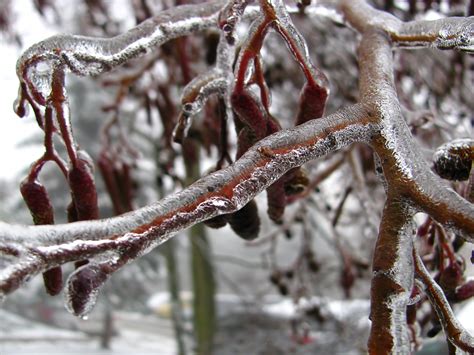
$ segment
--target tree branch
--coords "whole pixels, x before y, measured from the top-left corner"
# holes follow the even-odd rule
[[[385,206],[375,249],[373,263],[373,274],[371,288],[371,313],[370,318],[372,323],[369,341],[369,354],[392,354],[396,353],[405,354],[411,353],[406,316],[406,311],[414,281],[414,274],[412,257],[413,241],[411,230],[413,211],[405,201],[399,200],[397,196],[390,195]]]
[[[0,222],[0,250],[12,256],[12,263],[0,271],[0,290],[2,294],[12,293],[26,278],[52,267],[71,261],[93,257],[106,252],[126,253],[133,249],[138,257],[171,238],[177,232],[202,221],[219,215],[235,212],[289,170],[357,141],[367,142],[379,127],[369,122],[364,107],[360,105],[354,105],[322,119],[314,120],[293,129],[281,131],[260,141],[237,161],[227,168],[202,178],[184,190],[147,207],[113,218],[99,221],[81,222],[43,227],[14,226]]]
[[[425,267],[415,247],[413,250],[413,257],[416,274],[416,278],[420,280],[426,287],[425,292],[427,295],[440,320],[442,326],[448,339],[456,346],[465,351],[470,353],[474,353],[474,337],[468,333],[456,319],[443,291],[437,283],[433,279]]]

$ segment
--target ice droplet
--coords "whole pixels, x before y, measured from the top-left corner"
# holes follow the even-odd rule
[[[193,103],[185,103],[182,107],[183,112],[189,115],[193,115],[195,110]]]

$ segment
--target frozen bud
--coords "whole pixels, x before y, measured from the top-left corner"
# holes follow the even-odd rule
[[[105,283],[109,276],[109,272],[107,272],[107,267],[103,265],[95,264],[90,263],[78,269],[68,278],[66,288],[66,306],[68,311],[79,317],[84,317],[91,312],[96,303],[100,288]]]
[[[278,285],[278,289],[281,295],[283,296],[287,296],[289,294],[289,290],[287,285],[284,283],[279,283]]]
[[[97,219],[99,215],[96,188],[93,173],[89,161],[84,159],[78,158],[75,164],[70,169],[68,176],[68,180],[77,215],[78,220],[88,220]]]
[[[76,209],[75,205],[73,201],[71,201],[68,205],[66,209],[67,217],[68,222],[74,222],[78,221],[78,218]]]
[[[217,216],[208,220],[204,221],[204,224],[209,227],[212,228],[216,229],[224,227],[227,223],[228,216],[224,215],[221,215]]]
[[[468,299],[474,296],[474,280],[469,280],[469,281],[465,283],[457,288],[456,287],[455,295],[456,301],[460,302]]]
[[[286,203],[286,199],[283,179],[280,179],[267,188],[267,199],[268,209],[267,211],[268,215],[275,223],[280,224],[284,221],[282,219],[285,209]]]
[[[303,192],[309,184],[309,180],[306,173],[305,169],[301,168],[296,168],[289,171],[286,175],[286,179],[284,187],[285,189],[285,193],[287,196],[292,195],[297,195]]]
[[[54,224],[54,211],[48,194],[44,186],[36,180],[30,180],[27,178],[21,183],[20,190],[23,197],[30,211],[35,225],[41,225]],[[53,296],[58,294],[61,292],[63,285],[61,267],[55,267],[43,273],[44,285],[47,293]]]
[[[277,285],[279,284],[282,278],[282,274],[280,270],[274,270],[271,274],[269,279],[272,284]]]
[[[31,181],[27,178],[21,183],[20,190],[24,200],[28,207],[32,216],[33,220],[36,225],[50,224],[54,224],[54,213],[52,205],[47,192],[44,186],[36,180]]]
[[[43,273],[43,280],[45,288],[48,294],[52,296],[58,295],[61,292],[63,285],[62,271],[61,267],[55,267],[50,269]]]
[[[307,263],[309,270],[313,272],[313,273],[317,273],[319,271],[320,267],[319,263],[313,258],[307,261]]]
[[[302,90],[299,100],[299,109],[297,115],[296,121],[296,125],[299,125],[313,119],[319,118],[323,116],[327,99],[328,98],[329,90],[325,87],[320,87],[314,84],[310,83],[306,83]]]
[[[427,337],[432,338],[436,336],[442,329],[441,323],[440,325],[438,321],[438,323],[433,324],[432,328],[427,332]]]
[[[355,282],[356,277],[355,276],[353,268],[351,265],[346,265],[343,269],[340,276],[340,282],[343,289],[345,293],[346,298],[350,298],[350,296],[351,290]]]
[[[463,279],[463,271],[459,263],[455,262],[451,262],[440,274],[439,279],[439,284],[443,290],[447,295],[451,295],[458,286],[459,286]]]
[[[469,177],[472,166],[472,163],[474,159],[474,140],[470,139],[458,139],[441,146],[437,149],[433,156],[433,169],[438,175],[444,179],[460,181],[467,180]]]
[[[267,136],[267,125],[268,119],[264,110],[260,103],[252,93],[244,90],[244,91],[233,92],[231,99],[232,108],[242,122],[250,128],[257,140],[259,140]]]
[[[246,240],[252,240],[257,238],[260,230],[260,220],[258,214],[258,209],[256,204],[254,200],[251,200],[250,202],[238,211],[233,213],[229,215],[229,224],[236,234],[242,238]]]

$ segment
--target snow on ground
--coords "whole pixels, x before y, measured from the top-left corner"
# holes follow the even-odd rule
[[[170,321],[151,316],[120,312],[114,314],[114,326],[118,333],[112,339],[110,349],[100,349],[100,340],[98,336],[89,335],[82,331],[65,330],[29,320],[0,309],[0,355],[39,355],[43,354],[66,355],[83,354],[92,355],[150,354],[173,355],[177,352]],[[89,324],[85,320],[84,325]],[[89,327],[95,325],[90,323]]]

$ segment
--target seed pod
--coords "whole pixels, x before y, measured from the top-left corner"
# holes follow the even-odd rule
[[[296,119],[296,125],[299,125],[313,119],[319,118],[323,116],[328,95],[328,89],[324,87],[320,87],[315,85],[311,83],[306,83],[301,92],[299,102],[299,108]]]
[[[267,134],[267,118],[264,109],[251,92],[245,91],[238,92],[234,92],[231,97],[231,102],[234,112],[238,115],[239,119],[249,127],[254,134],[257,140],[264,138]]]
[[[21,183],[20,190],[24,200],[28,207],[32,216],[35,225],[54,224],[54,213],[52,205],[47,192],[44,186],[36,180],[31,181],[27,178]]]
[[[131,175],[131,167],[129,163],[123,160],[120,165],[114,170],[115,178],[117,182],[119,188],[121,205],[121,213],[129,212],[133,210],[133,198],[134,182]]]
[[[461,283],[463,279],[463,272],[460,265],[456,262],[451,262],[441,273],[439,277],[439,284],[445,293],[448,298],[454,294],[455,290]]]
[[[457,302],[460,302],[468,299],[474,296],[474,280],[469,280],[469,281],[458,287],[455,292],[455,297]]]
[[[238,211],[233,213],[229,215],[229,224],[236,234],[242,238],[246,240],[252,240],[257,238],[259,233],[260,227],[260,220],[258,214],[258,209],[256,204],[254,200],[251,200],[250,202]]]
[[[107,154],[103,152],[100,155],[98,159],[97,164],[109,196],[112,202],[115,214],[120,214],[120,205],[118,196],[119,194],[113,172],[113,164],[111,160]]]
[[[70,223],[78,221],[77,211],[73,200],[68,205],[66,209],[68,223],[69,221]]]
[[[278,285],[278,289],[281,295],[285,296],[289,294],[289,291],[288,286],[284,283],[279,283]]]
[[[307,261],[307,263],[308,267],[311,272],[316,273],[319,271],[320,267],[319,263],[313,258],[312,258]]]
[[[54,224],[54,210],[45,187],[36,180],[29,180],[27,177],[21,184],[20,189],[22,196],[28,207],[32,216],[35,225],[41,225]],[[54,267],[43,273],[43,279],[45,288],[48,294],[55,296],[61,292],[63,285],[61,267]]]
[[[434,324],[433,324],[432,328],[427,332],[427,337],[432,338],[436,336],[442,329],[442,327],[440,323],[438,322]]]
[[[355,276],[353,268],[350,264],[346,264],[343,269],[340,276],[340,282],[343,289],[345,293],[346,298],[350,298],[351,290],[355,282]]]
[[[433,169],[438,175],[444,179],[460,181],[467,180],[469,177],[474,157],[474,140],[470,139],[458,139],[440,146],[433,155]]]
[[[99,213],[97,195],[93,173],[93,165],[92,161],[86,153],[82,151],[79,151],[78,158],[73,166],[69,169],[68,180],[72,197],[72,201],[68,208],[68,218],[74,219],[78,221],[93,220],[99,218]],[[75,263],[76,268],[88,263],[88,260],[82,260]]]
[[[306,173],[306,172],[302,167],[298,168],[292,169],[285,174],[285,185],[284,183],[285,194],[288,196],[297,195],[303,192],[309,184],[309,180]]]
[[[280,270],[274,270],[271,274],[269,278],[270,282],[275,285],[278,285],[280,282],[282,278],[282,274]]]
[[[204,224],[209,227],[214,229],[218,229],[224,227],[227,223],[228,216],[224,215],[221,215],[217,216],[208,220],[204,221]]]
[[[97,219],[99,215],[98,210],[97,195],[92,169],[87,160],[78,158],[75,165],[72,166],[68,175],[68,181],[77,214],[78,220],[90,220]]]
[[[240,131],[238,135],[237,144],[237,150],[236,157],[237,159],[241,157],[256,141],[255,135],[252,132],[249,127],[243,127]]]
[[[43,273],[43,282],[46,290],[49,295],[53,296],[58,295],[61,291],[63,287],[62,269],[59,265],[58,267],[54,267],[48,270]]]
[[[66,290],[66,305],[68,310],[75,315],[81,317],[85,317],[92,310],[96,303],[99,291],[108,278],[110,274],[108,271],[108,266],[93,263],[83,266],[70,275],[67,281]]]
[[[282,223],[282,216],[283,216],[286,204],[286,199],[284,186],[284,182],[280,179],[267,188],[267,199],[268,209],[267,211],[268,215],[275,223],[280,224]]]

